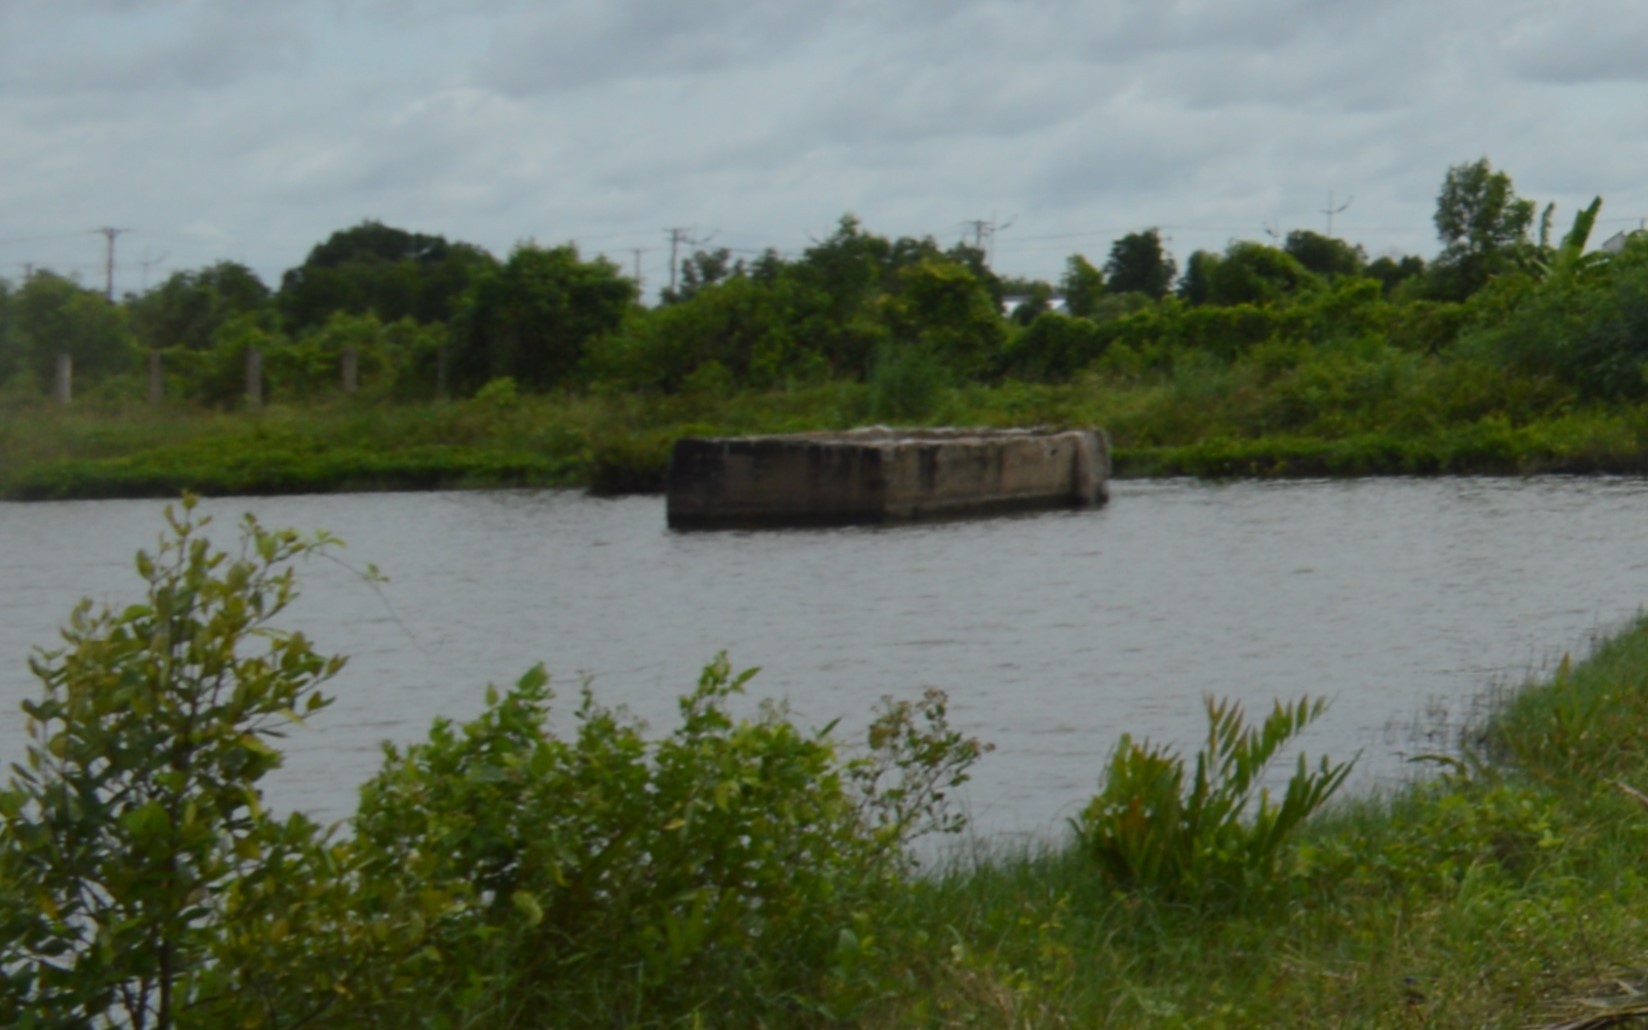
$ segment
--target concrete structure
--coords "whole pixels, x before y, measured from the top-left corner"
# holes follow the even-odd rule
[[[851,431],[757,437],[689,438],[676,442],[667,479],[668,524],[674,529],[879,522],[1015,509],[1099,505],[1108,500],[1109,450],[1107,437],[1099,430],[979,429],[902,430],[876,427]]]
[[[1599,246],[1599,250],[1610,255],[1621,253],[1632,240],[1648,233],[1643,227],[1633,230],[1617,232]]]

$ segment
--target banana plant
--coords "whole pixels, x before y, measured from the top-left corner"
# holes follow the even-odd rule
[[[1570,229],[1564,236],[1560,245],[1553,250],[1548,244],[1551,207],[1546,208],[1541,235],[1541,246],[1528,262],[1528,271],[1537,278],[1551,285],[1562,286],[1572,285],[1593,277],[1606,262],[1607,256],[1599,252],[1584,253],[1602,205],[1602,198],[1598,195],[1588,206],[1577,213]]]

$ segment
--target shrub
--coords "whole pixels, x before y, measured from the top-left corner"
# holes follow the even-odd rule
[[[878,954],[876,918],[909,883],[912,839],[965,825],[947,801],[984,748],[948,727],[943,694],[879,706],[863,751],[797,727],[778,705],[739,718],[731,709],[750,677],[717,657],[681,704],[681,725],[658,740],[584,694],[573,736],[550,733],[548,677],[535,668],[467,725],[437,720],[426,743],[387,751],[382,771],[364,787],[352,835],[337,841],[300,815],[279,823],[264,814],[257,782],[281,761],[270,740],[327,702],[317,688],[343,665],[271,624],[296,595],[290,562],[336,542],[244,523],[239,553],[213,551],[189,497],[157,553],[138,557],[147,600],[117,613],[81,605],[64,635],[69,646],[34,661],[46,696],[26,705],[36,741],[0,801],[0,1022],[10,1025],[226,1026],[539,1025],[548,1011],[559,1025],[674,1020],[726,1003],[760,1023],[793,1023],[798,1016],[850,1018],[889,988]]]
[[[1350,772],[1351,762],[1330,766],[1325,757],[1313,772],[1302,754],[1279,805],[1262,784],[1265,770],[1282,746],[1324,711],[1323,701],[1278,704],[1259,727],[1246,726],[1240,705],[1207,697],[1205,702],[1209,724],[1207,747],[1199,753],[1188,785],[1184,760],[1169,750],[1121,737],[1101,790],[1074,823],[1080,846],[1115,887],[1153,892],[1173,900],[1208,901],[1231,899],[1250,889],[1261,890],[1274,884],[1277,859],[1293,830],[1335,792]]]
[[[938,409],[951,380],[950,374],[942,359],[920,344],[889,344],[879,350],[869,382],[872,416],[883,421],[920,421],[932,417]]]
[[[303,830],[301,823],[282,828],[263,814],[257,782],[281,762],[270,742],[288,724],[328,703],[317,687],[341,668],[344,659],[316,654],[302,636],[269,626],[295,596],[290,562],[334,542],[263,530],[250,516],[242,524],[240,553],[215,552],[201,532],[209,520],[193,516],[194,500],[186,496],[156,554],[139,553],[136,566],[148,586],[144,602],[117,612],[83,603],[73,612],[62,651],[42,652],[30,662],[45,695],[25,705],[33,741],[0,801],[0,880],[6,891],[0,918],[0,1015],[12,1026],[25,1014],[47,1025],[80,1025],[118,1013],[124,1026],[169,1028],[188,1010],[196,1020],[222,999],[210,961],[223,894],[233,884],[267,876],[264,850]]]
[[[394,879],[405,893],[424,891],[469,898],[436,926],[431,944],[443,953],[473,955],[481,945],[497,957],[483,967],[508,970],[498,990],[552,1002],[558,1010],[628,1023],[647,1011],[709,1011],[712,1003],[811,998],[819,1004],[852,996],[857,985],[835,974],[873,975],[835,961],[843,932],[865,922],[907,871],[909,841],[925,831],[959,831],[963,820],[946,808],[946,791],[961,783],[982,747],[947,728],[942,694],[930,693],[918,704],[884,704],[871,728],[869,752],[850,759],[827,733],[803,733],[778,706],[763,705],[754,717],[735,718],[728,706],[754,673],[733,674],[723,655],[704,670],[696,690],[681,701],[681,724],[668,736],[649,742],[635,723],[594,703],[586,688],[572,737],[558,740],[547,728],[551,695],[542,669],[532,671],[506,694],[490,693],[487,712],[461,727],[437,720],[427,741],[402,751],[388,747],[383,771],[364,788],[354,831],[375,876]]]

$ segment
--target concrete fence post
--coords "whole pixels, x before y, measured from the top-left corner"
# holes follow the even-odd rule
[[[247,350],[246,365],[246,388],[245,395],[248,408],[255,410],[261,408],[263,397],[262,355],[260,349],[254,347]]]
[[[59,353],[56,357],[55,368],[54,395],[57,402],[61,405],[68,406],[72,398],[72,388],[73,366],[72,356],[66,353]]]
[[[342,352],[340,361],[343,393],[347,396],[351,396],[356,393],[358,386],[358,350],[352,346],[347,346]]]

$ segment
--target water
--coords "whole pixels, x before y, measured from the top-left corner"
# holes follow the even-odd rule
[[[598,697],[665,729],[704,662],[725,649],[736,667],[762,666],[751,694],[787,699],[800,723],[860,729],[880,696],[915,697],[925,685],[946,689],[957,726],[996,744],[967,791],[976,826],[987,835],[1057,832],[1091,794],[1120,732],[1193,748],[1205,724],[1200,701],[1207,692],[1237,698],[1257,713],[1277,698],[1328,697],[1331,709],[1302,741],[1310,755],[1361,756],[1354,783],[1360,790],[1407,776],[1406,756],[1443,748],[1485,692],[1521,681],[1637,615],[1648,579],[1648,554],[1640,530],[1648,483],[1638,479],[1542,478],[1204,484],[1187,481],[1118,482],[1106,509],[885,528],[671,534],[659,498],[596,499],[565,491],[348,495],[216,500],[202,505],[219,517],[214,539],[232,541],[231,522],[248,509],[270,527],[324,528],[347,540],[346,563],[379,566],[392,580],[376,590],[340,563],[309,562],[293,624],[351,663],[330,688],[339,701],[289,737],[287,766],[270,780],[270,802],[332,820],[352,811],[355,787],[378,767],[378,741],[413,742],[438,714],[463,719],[479,711],[486,682],[507,683],[542,660],[571,708],[578,683],[591,676]],[[0,600],[0,761],[18,760],[26,737],[16,702],[37,692],[25,662],[31,646],[47,645],[79,596],[125,605],[136,597],[131,555],[156,540],[161,502],[0,503],[0,571],[9,588]]]

